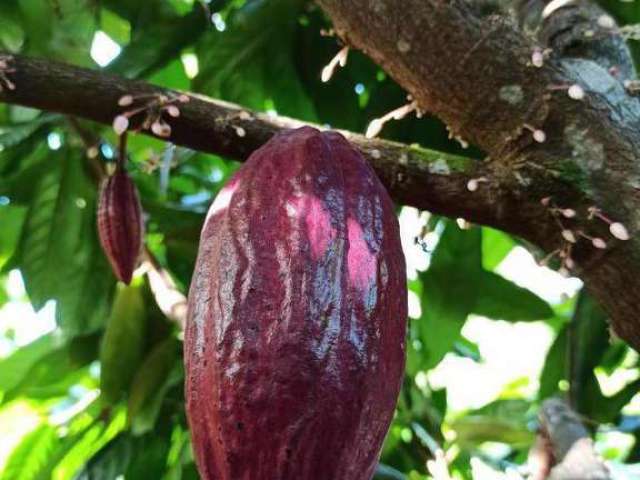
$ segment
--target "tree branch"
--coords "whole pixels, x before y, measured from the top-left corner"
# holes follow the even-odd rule
[[[546,453],[550,456],[551,469],[548,477],[541,477],[553,480],[573,480],[578,479],[609,480],[611,476],[605,464],[596,452],[588,432],[581,422],[578,416],[562,401],[558,399],[549,399],[544,402],[539,413],[541,428],[541,434],[545,439],[544,443],[549,449]]]
[[[607,54],[594,55],[594,48],[575,57],[572,48],[560,48],[541,60],[533,55],[547,47],[506,16],[480,15],[469,0],[406,0],[400,9],[394,0],[317,0],[333,21],[336,31],[348,45],[363,50],[414,97],[421,108],[442,118],[454,132],[485,150],[491,156],[484,164],[492,186],[512,198],[501,203],[495,222],[549,251],[568,248],[562,230],[570,230],[581,239],[571,247],[572,264],[611,317],[616,333],[640,350],[640,321],[637,314],[640,301],[640,177],[638,154],[640,150],[640,101],[625,90],[630,61],[618,47],[619,42],[606,42],[618,33],[615,28],[603,27],[594,16],[602,13],[582,0],[580,14],[595,25],[593,34]],[[595,206],[631,230],[632,240],[623,243],[610,236],[606,222],[593,221],[588,212]],[[560,227],[541,200],[550,196],[556,205],[574,209],[578,214]],[[596,248],[586,236],[606,239],[607,249]],[[622,61],[617,73],[608,70],[616,53]]]
[[[483,165],[475,160],[394,142],[368,138],[349,132],[341,132],[360,148],[396,201],[449,216],[466,218],[470,221],[487,224],[495,224],[495,205],[500,203],[500,198],[488,190],[471,195],[467,188],[468,180],[486,175]],[[17,89],[0,91],[0,101],[71,115],[110,125],[125,108],[117,106],[119,99],[125,95],[174,95],[178,93],[142,82],[128,80],[101,72],[23,56],[14,56],[10,62],[12,68],[17,70],[10,76]],[[191,95],[188,103],[180,104],[180,117],[168,119],[171,126],[171,137],[160,139],[201,151],[243,160],[281,129],[301,127],[304,123],[293,119],[250,112],[240,106],[198,95]],[[140,133],[155,136],[147,130]]]

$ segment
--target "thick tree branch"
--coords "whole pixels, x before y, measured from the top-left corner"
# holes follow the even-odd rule
[[[362,150],[396,201],[423,209],[484,224],[495,224],[495,212],[502,199],[490,190],[478,191],[472,196],[466,186],[470,179],[487,175],[482,164],[474,160],[398,143],[375,139],[368,139],[358,134],[342,132]],[[28,57],[14,56],[9,63],[16,72],[9,74],[17,89],[0,91],[0,101],[71,115],[110,125],[125,108],[118,106],[119,99],[125,95],[164,95],[177,93],[144,82],[132,81],[100,72]],[[179,118],[167,118],[172,130],[171,137],[162,139],[197,150],[213,153],[240,160],[245,159],[279,130],[302,126],[302,122],[292,119],[249,112],[239,106],[193,94],[189,102],[181,105]],[[142,131],[148,135],[154,135],[149,131]]]
[[[480,15],[471,0],[405,0],[400,8],[395,0],[317,0],[332,19],[336,30],[346,43],[365,52],[413,95],[420,107],[440,117],[456,133],[484,149],[491,157],[485,164],[493,188],[508,193],[512,201],[501,202],[495,222],[550,251],[567,247],[563,229],[605,239],[609,248],[600,250],[584,237],[572,248],[571,257],[578,263],[577,271],[611,316],[616,333],[639,350],[640,346],[640,321],[637,316],[640,299],[640,166],[637,155],[640,150],[640,102],[626,91],[623,82],[630,73],[629,57],[609,38],[617,36],[615,29],[594,17],[602,13],[579,0],[582,19],[596,25],[589,34],[602,41],[606,54],[583,49],[574,55],[570,42],[541,61],[533,56],[548,46],[505,16]],[[620,242],[610,236],[605,222],[589,220],[589,208],[597,207],[632,231],[632,241]],[[556,205],[574,208],[579,214],[560,227],[540,200],[551,196]],[[613,60],[612,47],[621,60],[617,71],[609,71]]]

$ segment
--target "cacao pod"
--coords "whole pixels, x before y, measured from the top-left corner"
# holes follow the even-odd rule
[[[364,480],[372,477],[381,446],[393,415],[404,371],[404,349],[407,308],[406,274],[397,221],[390,198],[366,161],[341,135],[305,127],[278,134],[250,157],[217,197],[209,211],[201,235],[198,258],[190,290],[185,346],[187,410],[199,472],[204,480]]]
[[[146,315],[143,293],[140,286],[129,285],[131,286],[122,286],[117,290],[100,349],[100,363],[101,367],[100,380],[100,387],[101,395],[109,402],[116,403],[127,389],[135,371],[141,360],[145,343]]]
[[[100,190],[98,206],[98,229],[100,242],[116,277],[126,284],[130,283],[134,271],[137,265],[142,246],[144,225],[142,219],[142,212],[138,193],[135,185],[122,166],[118,166],[114,174],[105,179]]]

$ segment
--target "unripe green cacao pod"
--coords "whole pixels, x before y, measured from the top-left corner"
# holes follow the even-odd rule
[[[129,386],[130,381],[141,360],[143,351],[146,326],[146,314],[144,300],[140,286],[129,285],[118,288],[104,335],[102,341],[100,352],[101,371],[100,384],[101,393],[106,400],[112,403],[116,403]]]
[[[340,135],[307,127],[279,134],[254,153],[218,195],[210,209],[201,236],[197,263],[190,290],[185,346],[187,410],[199,472],[204,480],[367,480],[372,477],[394,410],[404,371],[404,350],[407,308],[406,274],[397,221],[391,199],[360,153]]]

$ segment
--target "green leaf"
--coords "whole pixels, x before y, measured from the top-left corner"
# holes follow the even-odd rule
[[[481,240],[480,229],[460,230],[454,222],[448,222],[431,260],[431,265],[428,271],[420,275],[423,291],[421,298],[422,317],[411,325],[412,333],[417,336],[425,351],[422,369],[429,369],[436,365],[451,348],[459,337],[461,328],[476,304],[481,278]]]
[[[124,286],[117,291],[112,309],[104,336],[100,352],[101,372],[101,393],[107,401],[114,403],[119,400],[128,387],[133,376],[140,362],[145,344],[146,316],[144,301],[140,286],[131,286]]]
[[[568,368],[567,361],[568,326],[566,323],[558,334],[546,355],[545,362],[540,377],[540,385],[538,393],[538,398],[540,401],[553,396],[559,392],[559,382],[567,379]]]
[[[29,297],[35,309],[40,309],[49,300],[56,300],[56,318],[64,333],[71,336],[95,331],[103,325],[109,310],[111,294],[115,284],[113,276],[98,243],[95,220],[96,190],[84,172],[81,158],[66,150],[62,150],[51,155],[48,169],[38,180],[21,235],[20,246],[14,261],[21,269]]]
[[[9,299],[9,294],[6,289],[7,277],[6,275],[1,275],[0,273],[0,309]],[[1,266],[1,261],[0,264]]]
[[[482,253],[481,248],[481,229],[476,227],[466,230],[460,229],[455,222],[446,219],[444,230],[431,260],[431,268],[436,269],[451,267],[456,267],[464,273],[470,273],[474,274],[481,270]]]
[[[74,478],[74,480],[113,480],[124,474],[129,464],[132,454],[132,444],[130,436],[122,432],[110,441],[95,455],[91,459],[86,465]]]
[[[640,379],[638,379],[628,384],[615,394],[608,397],[604,397],[597,404],[593,405],[593,411],[597,412],[595,417],[599,422],[608,423],[615,421],[620,414],[620,412],[632,399],[640,390]]]
[[[41,127],[60,117],[56,114],[52,114],[48,113],[39,115],[34,119],[29,121],[7,125],[0,127],[0,143],[3,147],[5,149],[13,147],[33,136]]]
[[[0,6],[0,47],[4,50],[14,53],[17,53],[23,44],[25,34],[21,26],[21,23],[18,14],[14,5],[10,4],[14,2],[3,2]]]
[[[156,345],[149,354],[137,371],[131,383],[130,394],[128,405],[128,421],[135,435],[139,435],[149,431],[155,424],[162,401],[168,389],[180,381],[182,373],[180,359],[178,353],[178,341],[171,337]]]
[[[59,397],[67,397],[70,388],[75,385],[88,383],[87,387],[91,388],[95,386],[88,375],[87,365],[95,359],[95,354],[98,344],[99,335],[90,335],[77,337],[70,341],[65,341],[59,346],[49,351],[34,363],[29,363],[29,368],[18,382],[11,389],[7,390],[3,398],[4,404],[18,397],[50,400]],[[17,355],[25,348],[17,349]]]
[[[604,354],[602,360],[598,366],[600,368],[608,375],[613,374],[619,366],[620,367],[625,358],[631,350],[627,344],[620,340],[614,341],[612,340],[612,344]]]
[[[3,480],[49,480],[55,477],[53,473],[56,468],[76,445],[84,440],[86,435],[96,426],[96,417],[100,411],[98,403],[94,401],[83,410],[77,413],[62,430],[46,423],[42,424],[23,438],[21,442],[11,453],[2,473]]]
[[[519,286],[495,273],[483,271],[479,281],[477,302],[473,310],[473,313],[495,319],[500,319],[510,321],[533,321],[545,319],[552,317],[554,313],[550,306],[543,300],[532,292]]]
[[[51,478],[70,478],[84,467],[89,459],[91,458],[122,431],[125,425],[125,418],[123,409],[109,411],[102,408],[99,411],[98,417],[83,433],[66,452],[51,474]],[[101,402],[96,402],[96,407],[101,407]]]
[[[195,211],[182,207],[169,204],[162,204],[158,202],[147,201],[143,203],[145,211],[149,213],[152,218],[152,222],[154,229],[162,233],[164,236],[174,240],[190,241],[194,243],[198,242],[205,216],[204,212]]]
[[[0,225],[3,225],[0,229],[0,269],[4,265],[16,249],[21,228],[25,218],[26,213],[26,209],[21,207],[10,205],[0,205]]]
[[[166,469],[167,456],[170,448],[170,436],[161,431],[159,432],[154,431],[142,436],[134,438],[134,452],[125,475],[125,479],[160,479]]]
[[[430,269],[428,273],[420,276],[424,287],[424,293],[421,300],[423,315],[415,323],[419,332],[419,336],[425,348],[425,357],[422,368],[427,370],[437,365],[447,352],[451,350],[469,314],[473,308],[476,300],[475,293],[478,285],[467,273],[449,269]]]
[[[126,19],[106,8],[100,12],[100,29],[104,32],[117,43],[120,45],[125,45],[129,43],[131,38],[131,24]]]
[[[176,58],[182,50],[191,45],[205,32],[208,23],[206,15],[199,2],[195,2],[194,7],[191,12],[183,16],[179,16],[165,6],[163,2],[158,2],[156,7],[146,5],[139,7],[138,11],[127,10],[130,5],[116,6],[116,10],[129,15],[134,25],[131,42],[123,48],[119,56],[107,67],[107,71],[122,76],[137,78],[146,76],[162,68]],[[118,2],[109,1],[110,6]]]
[[[6,358],[0,360],[0,391],[6,392],[11,390],[17,386],[26,376],[30,369],[40,360],[48,354],[55,350],[65,346],[67,342],[58,331],[47,334],[41,337],[27,345],[16,350],[13,354]]]
[[[606,315],[595,300],[584,290],[580,292],[574,315],[570,323],[571,345],[571,382],[580,383],[592,372],[603,356],[609,345],[608,325]]]
[[[197,48],[201,68],[200,73],[194,80],[194,88],[203,93],[230,101],[238,102],[250,108],[261,110],[275,108],[280,114],[291,115],[306,120],[312,120],[316,118],[312,104],[302,86],[293,63],[292,48],[297,17],[304,3],[299,0],[252,0],[227,20],[227,29],[223,32],[211,30],[203,37]]]
[[[594,373],[594,369],[600,362],[609,347],[609,335],[606,315],[597,303],[586,291],[582,290],[579,295],[574,314],[569,327],[570,346],[569,357],[569,372],[570,396],[575,403],[575,407],[578,412],[594,418],[598,415],[598,405],[605,401]]]
[[[17,145],[0,153],[0,194],[9,198],[12,206],[28,206],[32,200],[40,182],[34,180],[46,175],[52,166],[47,162],[50,152],[45,142],[45,136],[39,132],[33,137],[21,142]]]
[[[3,479],[8,480],[33,480],[37,478],[40,471],[46,468],[52,459],[57,458],[56,453],[56,446],[60,441],[58,436],[57,429],[47,424],[43,424],[23,438],[19,445],[13,450],[3,470]]]
[[[26,53],[32,54],[53,59],[63,59],[70,63],[88,66],[92,64],[89,53],[94,31],[93,9],[89,0],[57,0],[53,2],[46,0],[18,0],[22,22],[22,27],[26,34]]]
[[[190,90],[190,80],[187,76],[183,65],[181,59],[177,59],[174,61],[169,63],[152,75],[148,80],[149,82],[167,87],[168,88],[184,91]]]
[[[516,245],[516,243],[511,236],[503,232],[487,227],[482,227],[482,260],[484,269],[491,271],[495,269]]]
[[[455,342],[454,346],[454,350],[457,355],[474,360],[476,362],[481,362],[482,360],[481,354],[478,345],[464,337],[460,336]]]

